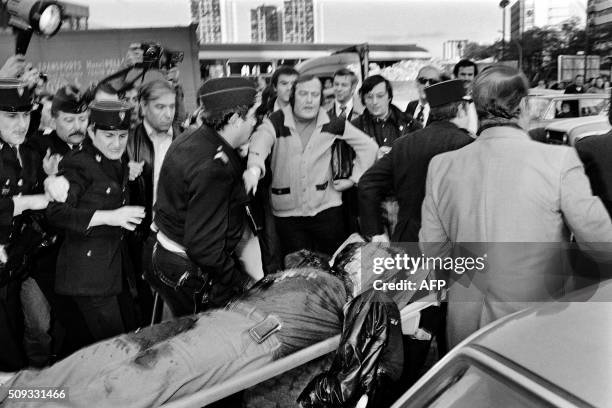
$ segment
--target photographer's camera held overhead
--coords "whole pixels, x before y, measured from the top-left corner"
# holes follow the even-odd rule
[[[142,61],[141,59],[142,68],[147,69],[170,69],[183,62],[184,52],[171,50],[164,48],[160,43],[152,42],[143,42],[138,44],[136,43],[131,45],[130,49],[139,48],[142,52]]]

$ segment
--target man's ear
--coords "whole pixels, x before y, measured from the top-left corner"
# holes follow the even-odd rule
[[[87,128],[87,133],[92,140],[94,140],[93,139],[95,135],[93,127],[93,125],[89,125]]]
[[[241,119],[240,115],[237,113],[233,113],[228,122],[228,124],[233,125],[234,125],[238,124],[240,119]]]

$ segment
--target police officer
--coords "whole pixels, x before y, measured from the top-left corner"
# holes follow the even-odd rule
[[[30,122],[30,113],[32,106],[30,91],[17,79],[0,79],[0,260],[2,264],[0,282],[0,342],[2,349],[0,356],[0,371],[12,371],[24,365],[24,358],[20,343],[21,309],[19,299],[21,280],[9,277],[5,264],[7,260],[6,245],[13,244],[16,238],[14,227],[19,221],[22,213],[29,210],[41,210],[47,207],[48,201],[42,191],[40,159],[36,152],[23,145]]]
[[[255,123],[254,103],[256,92],[253,82],[243,78],[219,78],[206,81],[201,90],[201,99],[204,110],[203,117],[204,125],[183,135],[173,142],[166,155],[160,172],[154,221],[159,230],[153,256],[154,278],[151,282],[167,303],[174,315],[185,315],[211,306],[216,307],[222,306],[243,289],[248,277],[239,266],[235,250],[246,225],[245,203],[249,202],[242,181],[243,165],[235,149],[247,142]]]
[[[110,337],[125,331],[118,298],[122,290],[122,273],[125,267],[127,255],[124,243],[125,230],[133,230],[142,220],[145,214],[144,208],[127,205],[128,163],[124,154],[127,146],[131,110],[127,104],[115,101],[101,101],[92,103],[88,131],[89,137],[84,140],[79,149],[65,156],[60,163],[59,172],[71,183],[65,203],[53,203],[47,210],[50,221],[58,227],[65,229],[65,238],[58,257],[55,290],[60,294],[71,296],[81,312],[94,339],[99,340]]]
[[[60,161],[64,155],[74,148],[78,148],[85,138],[88,124],[89,114],[87,103],[83,98],[78,88],[73,85],[67,85],[60,88],[53,97],[51,105],[51,113],[52,123],[54,130],[47,134],[41,133],[31,138],[29,142],[44,158],[44,170],[49,175],[55,175]]]
[[[55,277],[55,269],[59,252],[63,239],[63,231],[59,229],[54,229],[57,238],[56,242],[40,251],[33,264],[32,276],[44,294],[47,302],[41,302],[39,306],[39,318],[33,321],[39,323],[38,328],[26,329],[26,339],[28,335],[28,330],[34,332],[32,336],[38,344],[46,336],[40,332],[47,332],[50,326],[52,335],[55,339],[53,352],[61,356],[69,354],[84,346],[92,341],[84,321],[74,303],[70,297],[58,295],[54,291]],[[57,90],[51,101],[50,114],[52,128],[51,132],[40,132],[29,139],[27,143],[38,152],[43,159],[42,165],[46,175],[55,176],[58,171],[58,166],[63,157],[74,149],[78,149],[86,137],[89,118],[89,112],[87,103],[76,86],[72,85],[65,85]]]

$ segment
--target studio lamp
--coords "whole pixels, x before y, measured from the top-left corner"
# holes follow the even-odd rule
[[[8,23],[13,27],[16,34],[16,53],[25,55],[33,32],[47,38],[51,37],[59,31],[62,23],[62,8],[60,4],[54,0],[1,0],[3,5],[10,17]]]

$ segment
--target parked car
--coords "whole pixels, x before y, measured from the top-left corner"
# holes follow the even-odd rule
[[[530,129],[543,128],[556,121],[571,118],[575,118],[589,116],[606,116],[609,109],[609,94],[561,94],[557,93],[533,94],[533,92],[529,98],[529,107],[531,119]]]
[[[542,407],[612,407],[612,279],[597,285],[575,292],[562,300],[512,314],[491,324],[475,333],[451,351],[435,365],[395,403],[391,408],[450,408],[467,407],[471,408]]]
[[[593,135],[603,134],[609,132],[612,128],[610,124],[608,116],[598,115],[597,116],[585,117],[557,121],[552,123],[546,127],[546,143],[557,144],[565,144],[573,146],[581,138]]]

